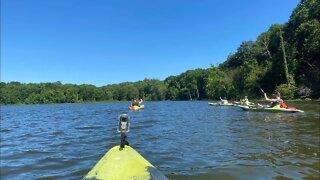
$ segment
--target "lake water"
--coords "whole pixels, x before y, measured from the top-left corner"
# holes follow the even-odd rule
[[[1,106],[1,179],[82,179],[86,174],[110,148],[120,143],[120,136],[116,131],[118,115],[122,113],[128,113],[131,121],[131,129],[128,135],[128,140],[131,146],[161,171],[170,179],[298,179],[304,178],[319,179],[320,175],[320,102],[289,102],[289,106],[295,106],[306,112],[289,114],[257,112],[246,112],[237,107],[208,106],[208,101],[194,101],[192,102],[145,102],[145,109],[140,111],[128,111],[129,102],[111,103],[78,104],[35,105],[17,106]]]

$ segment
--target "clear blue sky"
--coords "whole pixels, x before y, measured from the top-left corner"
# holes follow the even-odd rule
[[[266,30],[273,24],[287,22],[292,11],[298,4],[299,0],[1,0],[1,82],[17,81],[25,83],[32,82],[52,82],[59,81],[63,83],[104,85],[129,81],[137,81],[146,78],[156,78],[162,80],[171,75],[177,75],[189,69],[205,68],[224,62],[229,54],[234,53],[242,41],[255,40],[258,35]]]

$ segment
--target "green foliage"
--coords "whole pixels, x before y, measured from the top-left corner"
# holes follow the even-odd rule
[[[180,89],[180,85],[178,81],[178,78],[175,76],[170,76],[164,80],[164,82],[168,89],[167,90],[165,99],[170,100],[178,100],[178,94]]]
[[[256,60],[251,60],[253,61],[247,61],[242,68],[243,85],[242,89],[244,89],[245,90],[241,93],[244,95],[250,95],[251,99],[253,97],[257,97],[260,95],[260,91],[261,90],[257,89],[256,85],[259,81],[265,74],[266,72],[264,67],[259,66]]]
[[[272,92],[277,89],[283,92],[285,98],[294,98],[296,87],[300,87],[301,94],[308,94],[302,96],[309,96],[315,98],[320,98],[320,25],[319,21],[320,17],[320,0],[302,0],[292,14],[288,23],[282,25],[276,24],[271,26],[267,31],[260,34],[255,42],[250,41],[243,42],[235,53],[229,56],[225,62],[219,66],[232,79],[232,83],[236,90],[237,94],[248,94],[257,96],[260,94],[254,84],[259,84],[268,92]]]
[[[207,81],[206,89],[207,95],[210,99],[217,99],[220,97],[228,97],[228,98],[233,95],[234,87],[232,86],[231,79],[221,70],[217,67],[211,67],[209,70],[208,76],[206,81]]]
[[[170,100],[191,100],[206,99],[206,88],[205,90],[206,82],[206,78],[208,73],[207,70],[201,69],[196,69],[194,70],[189,70],[177,76],[170,76],[164,80],[164,82],[167,88],[166,92],[165,99]]]
[[[289,41],[293,47],[295,51],[294,55],[297,60],[296,70],[295,73],[296,81],[299,87],[303,87],[311,90],[311,97],[316,98],[320,98],[320,32],[320,25],[319,21],[320,17],[320,0],[302,0],[297,7],[293,12],[287,24],[286,33]]]
[[[294,98],[297,91],[297,87],[295,86],[295,82],[293,77],[291,76],[289,76],[289,81],[288,83],[280,84],[281,85],[277,86],[276,91],[280,92],[281,95],[283,99],[292,99]]]
[[[130,101],[136,98],[141,98],[154,101],[161,100],[165,100],[167,91],[167,87],[163,81],[152,79],[145,79],[144,81],[134,82],[128,82],[100,87],[95,87],[97,86],[86,84],[79,85],[69,84],[61,84],[61,82],[32,84],[24,84],[16,82],[5,83],[1,82],[1,87],[0,91],[1,93],[0,104],[39,104],[62,103],[70,103],[87,102],[119,100],[120,101]]]
[[[276,90],[281,93],[282,98],[285,99],[293,99],[295,97],[295,93],[297,88],[293,85],[290,85],[290,86],[286,83],[284,84],[282,84],[278,86]]]

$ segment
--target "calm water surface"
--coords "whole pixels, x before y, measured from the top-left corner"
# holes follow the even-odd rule
[[[82,179],[86,174],[105,153],[110,148],[118,144],[120,140],[119,135],[116,131],[117,118],[120,113],[128,113],[131,118],[131,130],[128,136],[128,140],[132,146],[170,179],[300,179],[304,178],[319,179],[320,175],[320,103],[287,103],[306,111],[301,114],[290,114],[255,112],[246,112],[237,107],[228,107],[210,106],[204,101],[197,102],[146,102],[144,110],[133,112],[127,110],[129,103],[66,104],[50,105],[1,106],[1,179]]]

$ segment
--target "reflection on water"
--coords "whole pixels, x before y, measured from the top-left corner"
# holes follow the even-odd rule
[[[295,113],[291,114],[256,112],[247,112],[235,107],[208,106],[206,102],[146,102],[146,109],[133,112],[126,110],[129,103],[68,104],[60,105],[6,106],[1,107],[1,179],[31,179],[42,178],[65,179],[81,179],[103,155],[111,147],[119,143],[119,135],[116,131],[117,118],[120,113],[128,113],[131,118],[131,130],[128,136],[129,143],[147,159],[171,179],[250,179],[267,178],[286,179],[319,178],[320,174],[320,136],[319,103],[309,103],[289,104],[304,109],[306,113]]]

